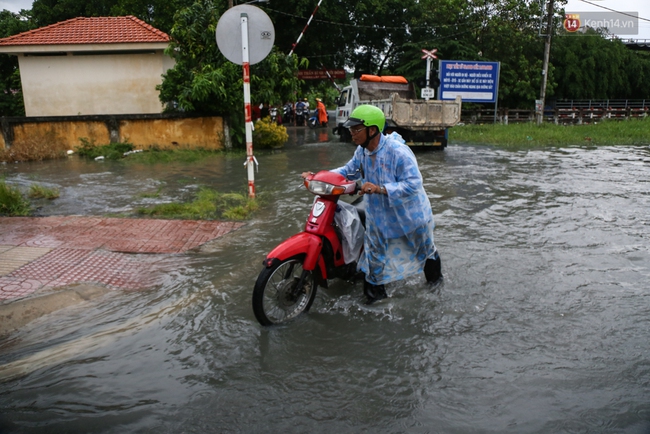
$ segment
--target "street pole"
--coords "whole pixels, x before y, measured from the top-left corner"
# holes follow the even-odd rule
[[[247,156],[245,165],[248,173],[248,184],[249,198],[255,198],[254,171],[254,167],[257,162],[253,154],[253,146],[252,133],[253,129],[250,90],[250,74],[249,51],[248,24],[248,14],[242,13],[240,17],[241,27],[242,49],[243,79],[244,100],[245,132]]]
[[[545,45],[541,88],[540,95],[541,107],[537,114],[537,125],[542,125],[543,119],[548,73],[548,68],[550,56],[550,52],[553,29],[554,3],[554,0],[550,0],[547,21],[547,32]]]
[[[553,15],[555,12],[555,0],[550,0],[548,8],[548,20],[546,24],[546,41],[544,45],[544,65],[542,68],[542,87],[539,93],[539,98],[542,103],[541,107],[537,113],[537,125],[541,125],[544,120],[544,106],[546,102],[546,83],[548,79],[548,63],[551,56],[551,40],[553,36]]]

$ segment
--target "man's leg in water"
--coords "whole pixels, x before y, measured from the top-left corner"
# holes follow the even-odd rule
[[[384,285],[375,285],[370,283],[366,280],[364,280],[364,294],[366,297],[366,304],[371,304],[376,301],[381,300],[387,297],[387,293],[386,293]]]
[[[444,277],[443,276],[441,270],[441,260],[438,252],[436,251],[433,257],[426,260],[424,268],[424,272],[426,279],[429,283],[435,283]]]

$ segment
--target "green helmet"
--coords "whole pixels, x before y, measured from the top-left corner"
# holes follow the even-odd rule
[[[379,132],[383,132],[386,121],[383,111],[377,107],[372,105],[360,105],[354,109],[348,119],[343,125],[343,127],[348,128],[353,126],[362,124],[367,127],[376,126]]]

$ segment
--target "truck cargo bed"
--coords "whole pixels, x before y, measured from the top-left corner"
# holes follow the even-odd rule
[[[454,101],[436,100],[419,100],[402,98],[399,94],[393,93],[388,99],[359,101],[359,104],[372,104],[382,109],[386,118],[388,125],[404,128],[416,131],[421,130],[443,129],[454,126],[460,121],[462,101],[459,95]]]

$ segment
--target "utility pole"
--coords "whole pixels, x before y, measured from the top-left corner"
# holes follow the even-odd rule
[[[548,69],[550,54],[551,43],[553,31],[554,1],[555,0],[550,0],[549,2],[547,22],[547,32],[545,45],[543,66],[542,75],[542,81],[540,95],[541,107],[538,107],[537,116],[537,125],[541,125],[543,121],[546,91],[548,75]]]

